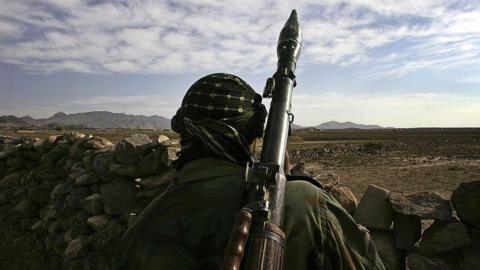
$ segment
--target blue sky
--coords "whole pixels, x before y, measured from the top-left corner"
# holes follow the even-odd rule
[[[331,120],[376,124],[398,127],[438,126],[443,127],[480,127],[480,0],[458,1],[431,1],[417,0],[391,1],[369,0],[348,1],[320,0],[241,1],[191,0],[163,1],[28,0],[16,1],[1,0],[0,14],[0,114],[29,115],[36,117],[48,117],[59,110],[68,113],[99,110],[171,117],[177,109],[186,90],[198,77],[215,72],[226,72],[239,75],[261,93],[266,78],[275,71],[277,36],[292,8],[297,8],[304,35],[304,46],[297,73],[298,86],[294,91],[293,108],[297,125],[314,125]]]

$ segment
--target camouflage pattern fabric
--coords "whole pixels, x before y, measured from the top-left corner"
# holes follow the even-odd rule
[[[238,165],[224,160],[205,158],[189,162],[178,172],[176,178],[169,183],[165,183],[165,192],[151,203],[142,213],[126,233],[114,261],[114,269],[220,269],[224,251],[235,215],[240,206],[241,192],[245,169]],[[284,270],[319,269],[325,270],[336,269],[367,269],[380,270],[385,269],[377,253],[372,240],[366,232],[359,229],[351,217],[339,204],[336,200],[324,191],[307,182],[301,181],[287,182],[284,229],[287,239],[286,255]]]

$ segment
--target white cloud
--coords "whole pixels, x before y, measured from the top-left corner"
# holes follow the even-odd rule
[[[20,25],[19,24],[0,20],[0,37],[11,38],[17,38],[21,36],[23,33],[24,29],[25,28]]]
[[[94,73],[116,72],[121,73],[156,73],[165,74],[220,70],[249,70],[255,72],[269,70],[276,60],[275,49],[277,36],[291,8],[297,8],[304,31],[305,45],[301,65],[364,65],[365,77],[401,76],[418,70],[429,69],[447,70],[467,68],[478,63],[480,59],[480,5],[476,5],[471,1],[449,1],[406,0],[402,1],[363,0],[347,2],[330,0],[274,1],[242,1],[190,0],[172,1],[128,0],[120,2],[100,2],[92,5],[91,1],[73,0],[29,0],[4,2],[0,11],[0,61],[15,64],[35,72],[54,72],[63,70]],[[384,54],[374,51],[377,49],[387,50]],[[402,45],[391,48],[397,41]]]

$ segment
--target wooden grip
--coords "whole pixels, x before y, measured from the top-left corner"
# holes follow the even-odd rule
[[[222,267],[223,270],[240,270],[240,266],[244,255],[245,247],[247,240],[248,240],[250,227],[252,220],[252,215],[249,211],[242,209],[236,216],[234,224],[230,233],[230,238],[226,248],[223,262]]]
[[[243,266],[243,270],[280,270],[283,268],[283,264],[285,245],[285,236],[282,230],[277,226],[273,224],[267,223],[265,227],[258,230],[252,230],[250,233],[249,240],[246,248],[247,252]]]

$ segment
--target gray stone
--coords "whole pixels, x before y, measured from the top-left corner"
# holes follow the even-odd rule
[[[89,213],[89,214],[96,215],[103,213],[103,204],[101,195],[96,193],[89,196],[82,201],[82,209],[83,209]]]
[[[130,207],[135,198],[136,191],[135,182],[127,179],[116,179],[108,183],[102,185],[101,190],[105,213],[110,214],[120,214],[126,212]]]
[[[416,216],[422,219],[427,219],[450,220],[452,217],[452,208],[448,199],[446,199],[437,193],[427,191],[429,192],[422,192],[410,194],[404,194],[396,192],[391,192],[388,197],[394,211],[399,214]]]
[[[475,182],[461,183],[452,195],[452,203],[461,221],[468,226],[476,229],[480,229],[480,181],[473,181]]]
[[[93,216],[87,219],[87,224],[91,227],[96,231],[99,231],[106,227],[109,221],[109,218],[105,215],[95,215],[97,216]]]
[[[156,142],[161,144],[165,144],[170,142],[170,138],[168,136],[160,134],[159,136],[158,134],[158,138],[157,136]]]
[[[84,257],[88,255],[89,249],[89,243],[87,239],[83,237],[81,237],[73,240],[69,242],[65,250],[64,255],[65,260],[67,261],[78,258]]]
[[[37,220],[31,227],[30,229],[33,231],[38,231],[42,229],[43,225],[43,221],[41,220]]]
[[[34,203],[27,199],[24,199],[18,203],[14,208],[13,210],[18,213],[18,216],[23,218],[26,217],[33,217],[37,215],[38,214],[38,210]]]
[[[356,211],[355,210],[354,218],[357,222],[363,225],[368,228],[377,229],[389,229],[392,223],[394,214],[390,204],[387,199],[389,191],[383,188],[379,187],[375,185],[369,185],[365,193],[361,199]]]
[[[416,253],[411,253],[413,254],[409,254],[406,258],[406,269],[409,270],[450,270],[450,269],[447,264],[441,261],[429,258],[426,257]]]
[[[370,230],[370,233],[374,242],[379,255],[383,262],[386,269],[391,270],[400,270],[404,269],[404,260],[400,250],[396,246],[393,231],[377,230]]]
[[[78,186],[82,186],[91,185],[99,182],[99,180],[97,176],[96,176],[94,172],[89,172],[75,179],[75,185]]]
[[[165,170],[166,166],[162,163],[162,157],[168,149],[155,149],[155,151],[153,151],[142,159],[142,161],[136,166],[137,170],[135,171],[134,169],[135,176],[141,177],[149,175],[157,174]],[[164,157],[163,157],[164,160],[166,158]]]
[[[415,244],[421,237],[421,221],[418,217],[412,216],[408,216],[400,214],[396,214],[394,218],[393,229],[395,235],[395,239],[396,245],[399,249],[404,250],[413,250]]]
[[[119,163],[128,164],[134,165],[138,163],[143,155],[147,153],[151,146],[151,139],[147,135],[143,134],[133,134],[124,139],[117,144],[115,148],[115,158]]]
[[[451,250],[466,246],[466,245],[470,244],[471,240],[468,234],[465,226],[458,220],[453,220],[446,222],[436,220],[424,233],[421,240],[419,248],[419,252],[427,256],[431,256],[434,255]]]
[[[53,190],[50,195],[50,199],[54,200],[55,199],[59,199],[64,198],[73,191],[74,186],[73,185],[72,181],[67,181],[57,185]]]
[[[88,149],[92,149],[96,150],[108,148],[112,148],[115,146],[110,141],[104,138],[97,136],[93,136],[81,142],[83,147]]]
[[[78,227],[73,227],[75,228],[70,228],[65,232],[64,237],[64,242],[67,243],[68,243],[74,239],[78,238],[85,235],[87,232],[84,228]]]
[[[76,188],[67,196],[65,200],[64,205],[66,208],[70,208],[74,210],[79,210],[81,207],[81,203],[83,199],[90,195],[90,189],[86,187],[79,187],[77,188]]]
[[[104,153],[96,155],[93,159],[92,164],[93,169],[97,174],[100,178],[107,178],[109,173],[109,167],[112,162],[113,158],[113,153]]]
[[[132,165],[120,164],[116,164],[112,163],[109,167],[109,172],[116,175],[121,176],[132,177],[136,177],[137,175],[137,167]]]

